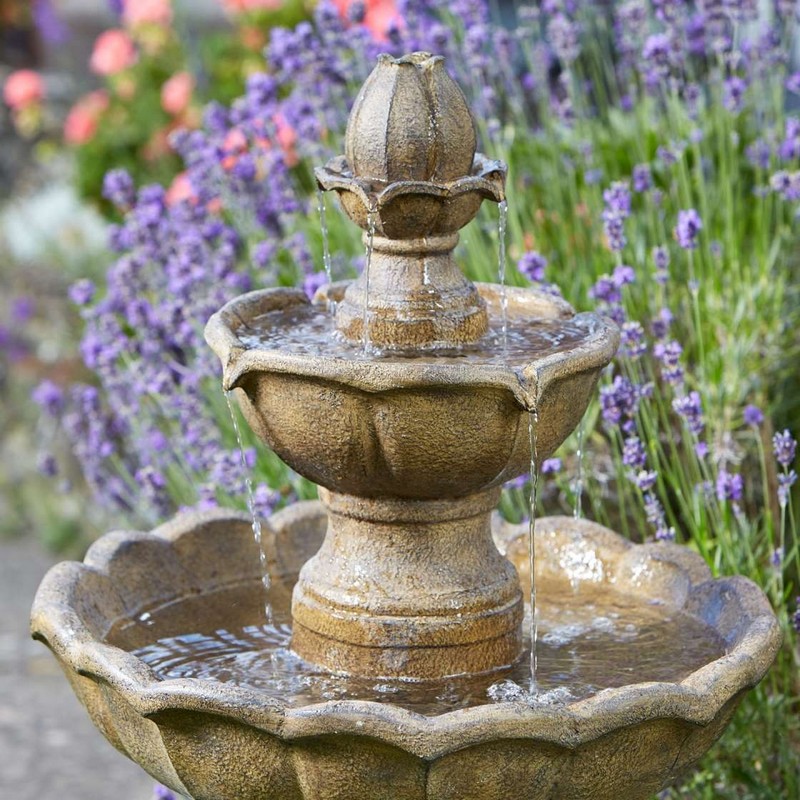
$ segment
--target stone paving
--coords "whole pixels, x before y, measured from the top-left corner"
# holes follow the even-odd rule
[[[151,800],[155,783],[149,776],[113,748],[93,726],[50,653],[43,645],[31,640],[28,631],[28,615],[35,591],[42,577],[54,560],[32,536],[9,540],[0,539],[0,798],[7,800]]]

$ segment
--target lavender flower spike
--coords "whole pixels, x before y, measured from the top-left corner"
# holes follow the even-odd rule
[[[788,469],[795,459],[797,442],[792,436],[789,430],[787,429],[782,432],[776,433],[773,438],[773,443],[774,453],[776,460],[784,469]]]
[[[696,210],[692,209],[682,210],[678,212],[678,221],[674,232],[676,238],[681,248],[689,250],[697,248],[697,237],[703,226],[702,220]]]

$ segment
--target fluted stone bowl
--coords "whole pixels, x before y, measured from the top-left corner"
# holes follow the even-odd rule
[[[224,388],[234,389],[245,417],[255,434],[297,472],[332,491],[365,497],[396,497],[421,500],[463,496],[498,486],[530,469],[529,416],[538,408],[537,453],[539,461],[548,457],[580,422],[602,370],[618,347],[619,333],[614,323],[595,313],[576,314],[566,302],[535,290],[507,288],[508,318],[512,326],[517,318],[558,322],[583,326],[580,338],[571,344],[541,350],[505,363],[479,364],[456,358],[363,358],[355,347],[351,356],[290,350],[287,346],[250,345],[247,337],[273,323],[292,328],[296,313],[305,313],[310,303],[301,289],[269,289],[245,294],[229,302],[208,321],[205,338],[222,362]],[[499,308],[501,288],[491,284],[476,284],[489,308]]]
[[[375,234],[392,239],[418,239],[423,237],[446,236],[457,232],[476,216],[484,199],[500,203],[505,197],[505,183],[507,168],[504,163],[476,153],[470,173],[449,181],[400,180],[391,182],[355,177],[345,156],[338,156],[314,171],[318,186],[325,191],[335,191],[347,216],[363,230],[369,230],[372,224]]]
[[[157,607],[202,607],[202,620],[186,618],[187,632],[202,625],[224,627],[234,610],[214,599],[219,590],[259,582],[259,560],[248,517],[223,511],[182,516],[150,533],[124,531],[106,535],[91,548],[83,564],[66,562],[53,567],[40,586],[32,613],[32,634],[50,647],[98,728],[112,744],[173,790],[200,800],[594,800],[645,800],[690,768],[722,733],[743,694],[763,677],[780,646],[780,630],[763,593],[746,578],[713,579],[700,557],[672,544],[633,545],[594,523],[560,517],[537,522],[537,576],[543,593],[575,591],[587,586],[645,604],[656,602],[704,621],[724,643],[725,654],[675,683],[644,683],[603,690],[588,698],[557,707],[505,701],[425,717],[392,704],[358,700],[322,702],[296,709],[255,690],[193,678],[161,679],[141,659],[113,644],[113,630]],[[288,592],[299,567],[321,542],[326,519],[320,503],[300,503],[271,517],[267,542],[275,568],[275,593]],[[499,544],[517,564],[525,582],[525,531],[512,529],[499,537]]]

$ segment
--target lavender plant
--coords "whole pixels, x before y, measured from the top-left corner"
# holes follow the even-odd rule
[[[245,95],[228,107],[208,106],[202,129],[173,137],[187,172],[168,192],[156,185],[136,189],[125,172],[110,172],[104,190],[125,216],[109,237],[116,259],[102,288],[81,281],[71,292],[86,321],[81,353],[94,378],[88,385],[40,387],[35,398],[47,415],[59,420],[98,502],[114,515],[149,524],[177,508],[243,501],[243,471],[214,360],[201,339],[204,322],[225,300],[253,286],[299,284],[311,292],[325,280],[311,169],[339,148],[350,101],[379,53],[426,49],[447,55],[449,67],[469,95],[485,150],[509,162],[510,281],[564,294],[576,307],[597,306],[621,324],[622,349],[585,421],[583,481],[576,481],[575,437],[541,469],[548,479],[539,498],[547,512],[572,505],[579,490],[591,516],[635,538],[677,539],[701,552],[716,573],[746,573],[768,591],[788,634],[779,664],[737,718],[734,729],[682,797],[782,798],[800,795],[796,594],[800,572],[793,493],[796,447],[791,429],[798,420],[796,260],[800,193],[800,120],[789,112],[800,90],[800,75],[789,68],[797,20],[794,2],[776,2],[760,17],[754,2],[588,2],[554,0],[518,8],[511,28],[493,21],[483,0],[403,0],[382,29],[368,28],[327,1],[317,5],[313,21],[272,32],[263,73],[250,76]],[[255,469],[259,509],[263,514],[294,496],[309,496],[310,487],[248,439],[245,460]],[[496,280],[496,224],[484,211],[461,240],[460,260],[473,279]],[[330,208],[328,217],[335,277],[346,277],[362,266],[357,232]],[[512,519],[526,515],[524,479],[508,489],[502,507]]]

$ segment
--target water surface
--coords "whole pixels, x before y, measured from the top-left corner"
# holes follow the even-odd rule
[[[462,708],[504,700],[520,699],[530,683],[530,649],[522,654],[516,666],[506,672],[449,678],[421,684],[330,675],[304,662],[290,649],[291,627],[287,591],[284,602],[274,601],[272,623],[264,619],[263,586],[257,580],[211,594],[194,596],[140,614],[139,619],[118,624],[109,634],[108,641],[136,654],[162,678],[197,678],[253,688],[293,708],[336,699],[358,699],[392,703],[424,715],[436,715]],[[555,600],[541,594],[537,599],[538,634],[535,702],[561,704],[590,696],[606,688],[648,681],[678,682],[702,666],[724,654],[724,645],[710,626],[687,614],[670,612],[661,604],[634,605],[630,597],[610,591],[581,591]]]

